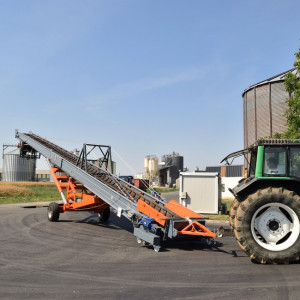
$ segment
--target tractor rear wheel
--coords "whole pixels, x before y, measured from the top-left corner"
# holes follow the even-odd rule
[[[58,203],[54,202],[51,202],[48,207],[47,216],[48,216],[48,220],[52,222],[57,222],[59,218],[60,210]]]
[[[234,230],[235,226],[236,211],[240,203],[236,198],[235,198],[231,206],[229,213],[229,222],[232,229]]]
[[[300,258],[300,197],[293,192],[282,188],[265,188],[257,191],[247,197],[245,201],[241,202],[237,209],[235,217],[235,235],[242,249],[255,261],[260,263],[281,264],[298,261]]]

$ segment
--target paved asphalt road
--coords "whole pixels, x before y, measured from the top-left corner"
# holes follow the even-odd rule
[[[233,236],[227,236],[218,240],[220,246],[211,249],[198,242],[179,242],[168,244],[162,252],[157,253],[150,248],[139,245],[131,233],[132,229],[131,224],[125,219],[119,219],[114,214],[107,225],[98,225],[96,216],[85,212],[62,214],[59,222],[53,223],[47,220],[45,207],[32,208],[4,207],[0,206],[0,299],[166,299],[296,299],[300,298],[300,268],[298,264],[274,266],[254,264],[239,248]]]
[[[161,195],[164,199],[168,201],[173,200],[179,201],[179,192],[171,192],[167,193],[162,193]]]

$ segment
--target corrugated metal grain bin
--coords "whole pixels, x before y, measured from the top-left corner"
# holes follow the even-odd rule
[[[217,214],[221,207],[221,179],[218,172],[180,172],[180,181],[179,200],[181,204],[194,211],[198,213]]]
[[[29,159],[20,157],[20,149],[16,149],[3,155],[3,169],[2,180],[5,181],[35,181],[36,159]]]
[[[244,131],[244,148],[248,147],[258,139],[268,136],[272,136],[277,132],[282,132],[287,128],[286,123],[286,119],[284,115],[288,106],[286,102],[288,95],[287,91],[285,89],[284,82],[286,75],[290,72],[296,73],[295,68],[287,71],[253,85],[246,89],[243,93],[243,109]]]

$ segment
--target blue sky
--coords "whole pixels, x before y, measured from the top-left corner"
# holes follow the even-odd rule
[[[250,85],[292,68],[295,54],[300,45],[300,1],[232,1],[124,0],[115,1],[89,0],[35,0],[0,0],[0,98],[1,104],[0,143],[15,143],[14,132],[16,128],[23,132],[32,131],[68,149],[80,148],[83,142],[109,144],[127,162],[126,166],[116,154],[117,171],[123,174],[143,171],[143,158],[149,154],[161,155],[176,151],[185,157],[185,166],[193,170],[195,166],[217,165],[224,156],[243,147],[242,91]],[[40,168],[46,168],[46,164],[41,163]]]

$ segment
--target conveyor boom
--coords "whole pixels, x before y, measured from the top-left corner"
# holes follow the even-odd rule
[[[169,203],[165,203],[148,194],[89,162],[80,161],[81,158],[70,152],[32,133],[25,134],[16,130],[16,137],[21,141],[21,145],[25,150],[31,148],[45,157],[51,166],[51,171],[57,186],[63,198],[64,204],[60,207],[59,212],[78,210],[88,210],[101,213],[110,206],[118,213],[118,217],[122,215],[130,220],[134,226],[134,235],[136,235],[138,240],[142,240],[153,245],[155,250],[158,251],[160,247],[161,241],[173,238],[180,234],[210,238],[215,237],[215,234],[208,230],[204,225],[204,220],[202,216],[195,213],[173,200]],[[56,206],[52,204],[48,206],[51,214]],[[63,189],[67,189],[67,199],[63,193]],[[84,191],[79,193],[78,189]]]

